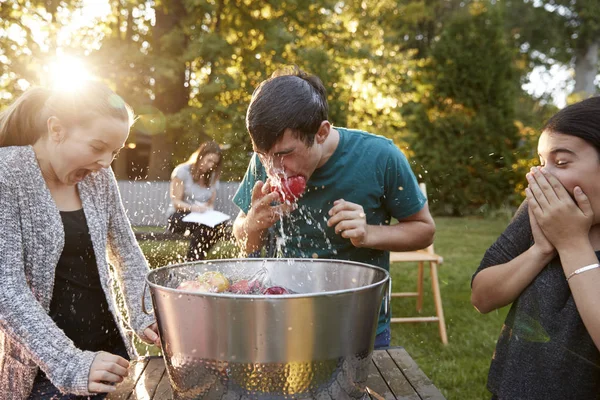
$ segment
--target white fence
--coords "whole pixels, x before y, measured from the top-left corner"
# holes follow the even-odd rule
[[[166,226],[168,216],[167,212],[170,201],[169,198],[169,181],[119,181],[118,184],[122,200],[132,225],[137,226]],[[215,204],[215,209],[231,216],[233,221],[240,209],[231,201],[240,183],[236,182],[221,182],[218,189]]]

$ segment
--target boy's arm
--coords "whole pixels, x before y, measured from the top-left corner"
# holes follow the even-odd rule
[[[266,231],[260,231],[252,230],[252,227],[248,223],[248,216],[242,211],[240,211],[233,225],[233,234],[243,251],[248,254],[261,249],[264,246],[266,237]]]
[[[399,220],[397,224],[387,226],[385,225],[368,225],[364,247],[382,250],[395,251],[409,251],[423,249],[432,244],[434,237],[436,227],[428,208],[427,202],[420,211],[408,217]]]
[[[341,199],[334,202],[334,206],[329,212],[330,218],[327,225],[335,228],[335,232],[343,237],[351,240],[354,246],[389,251],[410,251],[424,248],[432,243],[435,231],[435,225],[424,196],[405,156],[391,141],[386,146],[381,148],[374,167],[378,173],[377,178],[384,189],[382,206],[389,214],[397,219],[399,223],[392,225],[368,225],[366,220],[365,213],[361,205],[348,202]]]
[[[435,231],[435,224],[429,211],[427,203],[417,212],[407,217],[399,219],[398,223],[393,225],[368,225],[362,206],[342,200],[337,200],[329,213],[331,217],[328,221],[328,226],[335,226],[335,232],[343,237],[351,240],[352,244],[356,247],[368,248],[389,251],[408,251],[426,248],[432,243]]]

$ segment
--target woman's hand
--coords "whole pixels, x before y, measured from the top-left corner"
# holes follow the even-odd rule
[[[541,254],[546,255],[555,255],[556,251],[555,247],[550,242],[546,237],[542,231],[533,212],[531,207],[528,207],[528,212],[530,224],[534,241],[534,246],[538,249]]]
[[[142,340],[147,343],[149,344],[153,344],[159,347],[161,346],[159,333],[157,323],[154,323],[144,330]]]
[[[123,381],[124,377],[128,375],[129,362],[122,357],[105,352],[99,352],[93,360],[88,377],[88,390],[92,393],[109,393],[116,390],[115,385]]]
[[[202,213],[208,210],[210,208],[205,205],[195,204],[194,204],[190,206],[190,211],[193,212]]]
[[[574,202],[568,192],[556,177],[543,168],[535,167],[527,176],[529,186],[526,190],[528,205],[547,240],[559,251],[581,242],[583,240],[589,240],[589,231],[592,225],[594,216],[589,200],[579,186],[574,188]]]

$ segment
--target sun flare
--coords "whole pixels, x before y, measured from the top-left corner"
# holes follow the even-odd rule
[[[75,57],[69,56],[62,56],[55,59],[49,66],[49,76],[51,87],[58,90],[75,91],[84,82],[93,78],[92,77],[83,61]]]

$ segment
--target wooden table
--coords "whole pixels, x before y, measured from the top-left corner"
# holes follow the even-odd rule
[[[385,350],[376,350],[373,354],[371,367],[367,383],[368,390],[372,399],[377,400],[387,399],[417,400],[421,399],[444,400],[444,397],[420,369],[404,349],[400,347],[396,347]],[[147,357],[131,364],[130,373],[126,380],[118,386],[117,391],[108,396],[107,400],[172,400],[172,393],[162,357]]]

